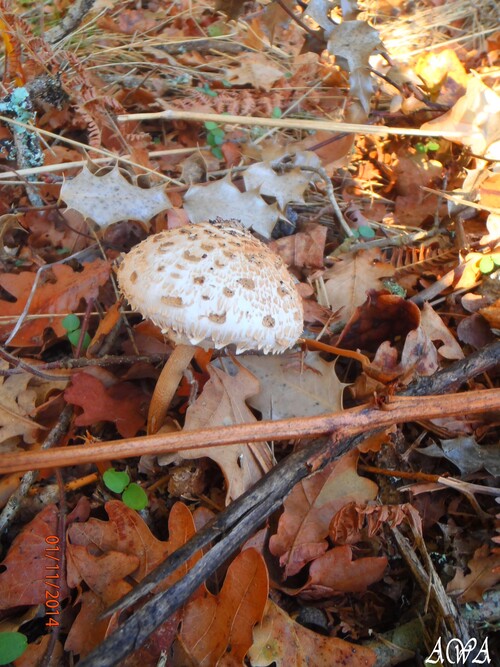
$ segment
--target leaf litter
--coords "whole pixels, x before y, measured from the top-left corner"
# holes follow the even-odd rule
[[[58,444],[63,464],[58,504],[44,504],[44,486],[55,480],[52,467],[26,479],[16,491],[20,473],[2,478],[2,525],[6,526],[0,587],[4,615],[30,639],[22,664],[41,664],[46,647],[61,664],[76,664],[107,643],[124,619],[99,615],[135,587],[215,516],[220,518],[292,453],[308,446],[306,437],[266,443],[244,439],[228,447],[209,441],[201,448],[126,459],[114,447],[137,436],[138,454],[146,427],[147,409],[162,363],[174,347],[158,329],[129,310],[117,291],[113,275],[122,255],[151,233],[218,218],[238,220],[285,260],[304,300],[304,339],[296,348],[278,356],[196,353],[176,393],[162,432],[195,432],[207,428],[252,428],[260,422],[338,413],[363,402],[383,405],[420,377],[432,378],[455,362],[464,374],[468,358],[494,346],[500,329],[498,144],[499,90],[494,65],[500,51],[497,17],[490,2],[418,2],[414,12],[397,0],[360,6],[354,1],[311,0],[305,7],[289,2],[193,4],[180,0],[165,8],[122,1],[83,7],[61,43],[59,30],[72,12],[47,6],[41,38],[32,1],[3,4],[1,26],[6,64],[1,105],[4,171],[0,175],[0,446],[6,458]],[[436,396],[443,418],[396,425],[330,463],[310,462],[311,476],[290,487],[280,509],[256,522],[246,548],[228,557],[122,664],[156,665],[163,652],[170,665],[359,665],[388,664],[386,636],[391,643],[390,665],[428,655],[440,637],[486,641],[494,654],[498,603],[498,421],[493,413],[449,417],[446,397]],[[83,441],[89,448],[105,440],[110,464],[147,492],[149,506],[138,514],[108,489],[100,477],[107,465],[62,458]],[[47,539],[58,544],[58,616],[46,614],[54,622],[32,628],[19,613],[45,614]],[[461,391],[498,387],[498,350],[495,363],[465,379]],[[414,619],[426,625],[411,652],[392,635]],[[155,587],[165,591],[194,567],[202,553],[197,549],[178,571]],[[365,130],[344,136],[323,129],[324,119],[361,124]],[[70,339],[62,322],[69,313],[76,316],[78,337]],[[181,112],[180,120],[154,119],[157,108]],[[470,603],[476,606],[481,621],[467,620]],[[428,592],[439,579],[444,597]],[[224,119],[229,114],[243,118],[237,126]],[[412,564],[408,543],[422,559]],[[369,133],[382,124],[386,134]],[[62,507],[71,512],[64,526]]]

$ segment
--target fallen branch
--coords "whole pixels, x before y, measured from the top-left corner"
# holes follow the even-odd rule
[[[433,396],[415,398],[405,397],[392,397],[380,407],[374,405],[356,407],[342,412],[312,417],[257,422],[174,433],[156,434],[148,436],[40,451],[17,452],[4,454],[0,462],[0,473],[6,473],[30,470],[36,468],[64,467],[114,459],[121,459],[144,455],[153,455],[246,442],[250,443],[271,440],[309,439],[328,434],[335,433],[344,439],[374,429],[379,429],[398,423],[477,413],[500,409],[500,389],[488,389],[449,396],[442,403]]]

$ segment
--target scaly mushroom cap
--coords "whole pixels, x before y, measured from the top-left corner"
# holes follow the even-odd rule
[[[118,279],[120,288],[132,307],[150,319],[176,342],[220,348],[230,344],[235,344],[237,353],[250,349],[262,349],[266,352],[281,352],[293,345],[302,332],[303,322],[302,302],[292,278],[280,257],[255,238],[239,222],[219,220],[194,224],[152,235],[132,249],[124,258],[118,270]]]

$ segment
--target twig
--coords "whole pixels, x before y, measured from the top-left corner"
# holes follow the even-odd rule
[[[329,121],[318,121],[306,119],[279,119],[194,112],[180,110],[168,109],[161,112],[156,112],[118,115],[117,120],[121,122],[148,120],[181,120],[201,122],[211,121],[223,124],[249,125],[265,127],[274,127],[282,129],[322,130],[336,132],[343,132],[351,134],[412,136],[433,137],[440,136],[444,138],[459,138],[463,135],[456,131],[439,131],[435,129],[431,131],[401,127],[393,127],[358,124]]]
[[[45,32],[44,37],[49,44],[53,44],[62,39],[76,28],[80,24],[84,17],[91,9],[95,2],[95,0],[76,0],[68,9],[65,16],[54,26],[52,28]]]
[[[30,365],[11,354],[0,346],[0,357],[12,364],[17,368],[20,369],[19,372],[26,372],[46,380],[57,381],[63,381],[70,378],[70,375],[53,375],[44,372],[35,366]],[[17,373],[5,371],[5,375],[11,375]],[[0,375],[4,375],[3,371]]]
[[[36,468],[62,467],[113,459],[129,458],[149,454],[162,454],[246,442],[250,443],[271,440],[305,439],[333,433],[339,434],[343,437],[351,437],[375,428],[383,428],[398,422],[416,421],[455,415],[472,414],[500,408],[500,388],[466,392],[449,397],[443,402],[438,401],[435,396],[428,396],[417,399],[402,396],[389,399],[382,408],[366,405],[336,413],[319,416],[268,421],[154,435],[63,448],[50,451],[37,451],[5,453],[0,460],[0,473],[16,472]]]
[[[15,492],[11,495],[7,503],[0,514],[0,534],[6,530],[15,517],[20,508],[22,499],[27,495],[31,486],[36,480],[38,476],[38,471],[33,470],[26,473],[21,480],[19,485]],[[73,412],[73,406],[67,405],[63,410],[56,425],[53,427],[42,445],[42,449],[46,450],[56,445],[67,431]]]
[[[135,363],[145,363],[156,364],[165,360],[165,354],[138,355],[111,356],[111,355],[98,358],[69,358],[34,366],[30,365],[5,351],[5,353],[0,346],[0,356],[4,357],[9,362],[20,367],[0,372],[0,376],[4,375],[6,376],[18,374],[24,371],[37,375],[45,379],[58,380],[68,379],[71,375],[49,375],[44,371],[56,369],[74,369],[85,368],[89,366],[99,366],[103,367],[117,365],[131,365]]]

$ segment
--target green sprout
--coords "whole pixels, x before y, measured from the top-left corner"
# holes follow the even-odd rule
[[[415,145],[415,148],[418,153],[425,153],[438,151],[440,147],[439,143],[433,140],[429,140],[429,141],[425,143],[419,142]]]
[[[28,644],[26,636],[19,632],[0,632],[0,665],[7,665],[11,663],[22,655],[26,649]]]
[[[487,255],[482,258],[479,263],[479,269],[482,274],[488,274],[500,267],[500,254],[493,254],[491,255]]]
[[[62,326],[67,332],[68,339],[73,347],[77,347],[81,336],[81,329],[79,317],[73,314],[68,314],[62,321]],[[83,339],[82,349],[86,350],[90,344],[91,340],[90,335],[86,332]]]
[[[103,475],[103,480],[106,487],[115,493],[121,493],[123,502],[130,508],[134,510],[141,510],[148,506],[148,499],[147,495],[142,487],[135,483],[131,483],[128,473],[124,471],[118,471],[113,468],[108,468]]]
[[[224,143],[225,139],[225,133],[223,129],[216,123],[212,121],[208,121],[204,123],[207,133],[207,142],[211,147],[211,151],[214,156],[219,159],[223,159],[223,155],[220,146]]]

